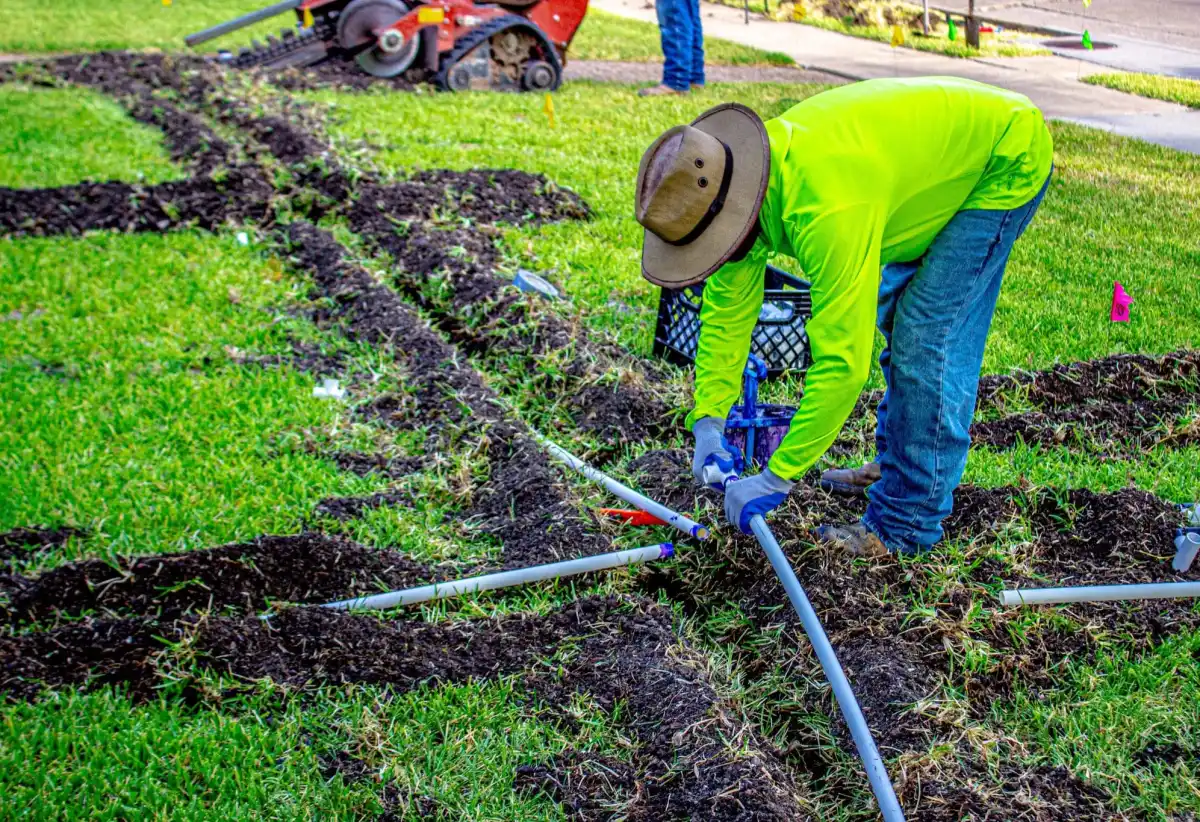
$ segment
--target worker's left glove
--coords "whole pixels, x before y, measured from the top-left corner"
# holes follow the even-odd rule
[[[794,483],[779,477],[769,470],[765,469],[757,475],[728,483],[725,489],[725,511],[728,521],[745,534],[751,534],[750,521],[754,515],[764,515],[784,502]]]

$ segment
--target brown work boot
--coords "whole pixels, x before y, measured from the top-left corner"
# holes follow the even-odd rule
[[[834,546],[855,556],[875,558],[887,556],[889,551],[879,538],[864,525],[860,522],[849,525],[823,525],[817,528],[814,533],[818,543]]]
[[[643,97],[658,96],[683,95],[688,93],[687,90],[680,91],[664,84],[637,90],[638,95]]]
[[[881,478],[881,471],[878,462],[869,462],[858,468],[846,468],[830,469],[823,472],[820,479],[819,484],[822,489],[832,493],[851,496],[865,496],[867,488]]]

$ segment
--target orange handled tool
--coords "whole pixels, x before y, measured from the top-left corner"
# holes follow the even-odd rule
[[[634,526],[667,525],[665,521],[647,512],[639,510],[630,510],[602,508],[595,510],[599,515],[614,519],[618,519],[627,524]]]

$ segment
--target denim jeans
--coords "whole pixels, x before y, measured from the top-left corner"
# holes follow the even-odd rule
[[[910,553],[928,548],[943,537],[941,523],[952,510],[952,496],[965,468],[985,344],[1011,248],[1027,227],[1050,185],[1049,178],[1032,201],[1011,211],[965,210],[956,214],[935,238],[927,252],[917,261],[883,266],[876,323],[887,343],[879,359],[887,387],[877,412],[876,449],[882,477],[868,488],[869,505],[862,522],[892,550]]]
[[[687,91],[692,84],[701,85],[705,84],[703,38],[699,0],[656,0],[656,8],[664,57],[663,84],[677,91]]]

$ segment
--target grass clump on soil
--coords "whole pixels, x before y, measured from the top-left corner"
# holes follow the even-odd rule
[[[1083,82],[1145,97],[1173,102],[1196,109],[1200,109],[1200,82],[1189,79],[1142,73],[1099,73],[1082,78]]]
[[[750,0],[749,9],[779,22],[795,22],[843,34],[886,43],[891,43],[893,25],[901,25],[905,32],[904,48],[962,58],[987,57],[1014,57],[1048,55],[1050,51],[1028,44],[1032,36],[1024,33],[1006,32],[996,34],[982,33],[979,49],[968,46],[965,39],[965,25],[961,15],[955,15],[956,39],[949,39],[949,27],[944,12],[931,14],[929,35],[924,34],[922,23],[922,6],[904,3],[875,0],[790,0],[772,3],[761,0]],[[745,5],[735,0],[712,0],[741,10]]]
[[[569,48],[569,59],[645,62],[658,62],[662,60],[659,29],[654,24],[626,19],[597,9],[590,9]],[[776,52],[769,52],[718,38],[705,38],[705,62],[709,65],[766,65],[787,66],[794,65],[795,61],[787,55]]]
[[[0,35],[0,52],[33,54],[46,52],[91,51],[114,49],[155,49],[185,51],[183,40],[186,35],[268,5],[260,0],[174,0],[168,5],[155,0],[117,0],[80,6],[69,3],[47,3],[36,0],[5,0],[6,25]],[[203,49],[229,48],[294,25],[296,16],[288,13],[203,45]]]
[[[0,129],[0,188],[45,188],[79,183],[85,181],[117,180],[150,184],[183,178],[181,170],[172,163],[163,145],[163,132],[134,121],[112,100],[88,89],[49,89],[0,84],[0,109],[3,125]]]

